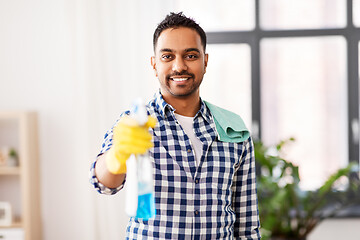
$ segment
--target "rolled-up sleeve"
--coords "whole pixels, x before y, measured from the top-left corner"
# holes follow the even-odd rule
[[[121,190],[124,186],[125,180],[123,184],[116,188],[109,188],[104,185],[100,182],[96,176],[95,172],[95,168],[97,161],[98,157],[105,153],[105,152],[109,150],[112,145],[113,129],[113,127],[117,124],[115,123],[111,129],[107,131],[104,137],[104,139],[101,150],[96,159],[92,164],[90,169],[89,176],[90,182],[100,194],[112,195],[116,193]]]

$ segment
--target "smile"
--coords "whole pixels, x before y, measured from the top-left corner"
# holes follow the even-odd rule
[[[169,78],[172,80],[176,82],[185,81],[189,79],[190,78],[186,78],[182,77],[183,78]]]

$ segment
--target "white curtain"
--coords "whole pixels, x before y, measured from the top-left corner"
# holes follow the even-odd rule
[[[7,1],[3,0],[0,5],[0,110],[15,110],[36,111],[39,115],[39,128],[41,183],[41,207],[44,240],[80,239],[95,240],[124,239],[127,217],[124,212],[123,191],[115,196],[106,196],[98,194],[89,183],[88,176],[90,165],[99,151],[104,134],[112,125],[120,113],[129,107],[134,99],[139,96],[148,100],[158,88],[158,83],[152,72],[150,65],[150,57],[152,53],[152,34],[157,24],[170,10],[173,1],[123,0],[18,0]]]
[[[71,35],[75,36],[76,66],[77,79],[81,82],[78,92],[83,98],[85,108],[84,115],[89,135],[88,140],[90,159],[94,158],[100,149],[102,138],[106,130],[110,128],[120,113],[130,107],[133,100],[138,97],[148,100],[158,88],[158,83],[152,71],[150,64],[150,58],[152,54],[152,34],[157,24],[169,11],[171,1],[148,1],[144,0],[112,1],[86,1],[77,1],[75,18],[76,24]],[[92,238],[108,240],[124,239],[126,226],[128,219],[124,211],[124,190],[113,196],[100,195],[91,188],[93,201],[89,207],[93,212],[91,224],[94,225]]]

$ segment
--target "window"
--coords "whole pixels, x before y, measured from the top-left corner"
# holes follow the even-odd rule
[[[261,104],[262,137],[265,144],[272,145],[291,137],[295,138],[295,143],[286,150],[289,159],[300,166],[301,187],[308,189],[320,187],[326,178],[340,167],[344,167],[348,161],[347,148],[347,108],[346,55],[346,43],[344,37],[311,37],[309,38],[284,38],[264,39],[261,43],[261,92],[262,100]]]
[[[242,117],[247,127],[251,128],[251,76],[250,47],[246,44],[219,44],[217,45],[208,45],[207,50],[209,57],[207,72],[205,75],[201,88],[201,96],[206,100],[227,109],[230,109]],[[219,95],[219,89],[221,89],[221,95]]]
[[[196,16],[196,21],[203,27],[205,31],[230,31],[249,30],[254,29],[255,25],[255,0],[223,0],[219,2],[218,0],[174,0],[174,7],[175,11],[183,11],[185,15],[190,16]]]
[[[360,0],[290,0],[257,0],[254,7],[255,29],[230,30],[226,27],[219,30],[208,30],[217,28],[207,28],[209,46],[227,46],[246,44],[250,49],[250,65],[251,87],[251,110],[247,111],[251,116],[252,135],[255,139],[259,138],[267,144],[271,144],[289,137],[295,137],[296,141],[287,150],[288,157],[299,165],[303,189],[313,189],[319,186],[329,174],[351,161],[359,162],[359,76],[360,6]],[[221,57],[231,64],[237,51],[222,49],[229,54]],[[219,16],[210,11],[209,16],[213,22],[219,21],[224,24]],[[215,9],[222,9],[222,2],[211,6]],[[214,101],[218,102],[222,97],[214,95]],[[349,13],[353,13],[353,18],[349,19]],[[233,86],[239,88],[236,81]],[[234,101],[243,101],[234,97]],[[234,26],[238,19],[234,18]],[[242,71],[240,64],[238,72]],[[216,72],[222,72],[220,67]],[[207,15],[206,10],[201,13]],[[355,27],[351,24],[352,19]]]
[[[353,0],[353,22],[356,27],[360,27],[360,0]]]
[[[346,26],[346,0],[290,0],[260,0],[260,26],[264,29],[270,30],[287,29],[307,29],[330,28],[341,28]]]

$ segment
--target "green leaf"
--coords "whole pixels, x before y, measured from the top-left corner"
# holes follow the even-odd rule
[[[260,222],[267,235],[276,236],[303,238],[326,216],[324,206],[329,203],[329,196],[337,200],[343,207],[354,201],[349,199],[357,199],[360,203],[360,180],[352,180],[345,192],[333,191],[334,185],[342,176],[348,178],[355,164],[350,164],[346,167],[339,170],[328,178],[320,188],[314,191],[302,191],[299,186],[301,180],[299,174],[299,167],[294,164],[283,157],[284,146],[290,142],[294,141],[294,137],[286,140],[281,141],[273,147],[267,147],[261,142],[254,143],[255,147],[255,159],[261,173],[257,175],[257,186],[259,205]],[[269,154],[271,148],[272,155]],[[335,208],[334,212],[339,209]]]

